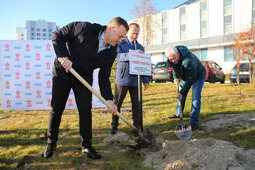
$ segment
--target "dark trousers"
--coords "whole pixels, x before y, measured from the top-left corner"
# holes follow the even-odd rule
[[[118,108],[118,112],[120,113],[121,109],[121,107],[128,91],[129,91],[130,97],[131,97],[132,109],[132,115],[133,123],[135,127],[140,128],[141,116],[140,112],[139,114],[138,97],[138,87],[129,86],[115,85],[115,89],[114,102]],[[118,124],[119,117],[115,115],[115,117],[113,114],[112,119],[112,124],[111,122],[112,127],[113,127],[117,128],[119,123]]]
[[[53,80],[52,92],[51,111],[49,114],[48,132],[47,133],[48,138],[47,142],[52,144],[56,144],[57,140],[58,140],[59,128],[61,122],[61,118],[66,105],[67,100],[71,89],[73,89],[78,110],[79,114],[79,132],[81,136],[82,140],[82,146],[90,146],[92,137],[92,116],[91,111],[92,93],[74,77],[70,75],[68,80],[60,77],[54,77]],[[92,82],[92,77],[89,76],[85,78],[90,85]]]

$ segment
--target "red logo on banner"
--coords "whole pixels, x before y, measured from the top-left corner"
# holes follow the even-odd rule
[[[47,106],[51,106],[51,99],[48,99],[47,102],[48,102]]]
[[[9,108],[11,107],[11,102],[12,101],[8,100],[6,102],[6,107],[10,107]]]
[[[40,75],[41,73],[40,72],[36,72],[36,79],[40,79]]]
[[[28,81],[26,83],[26,89],[30,89],[31,88],[30,84],[32,83]]]
[[[36,55],[36,60],[40,60],[40,54],[38,53],[34,55]]]
[[[72,99],[68,99],[68,106],[73,106],[73,100]]]
[[[27,107],[32,107],[32,103],[31,105],[32,101],[30,100],[25,101],[27,102]]]
[[[30,70],[30,63],[27,62],[25,65],[26,66],[25,70]]]
[[[21,73],[17,72],[14,74],[16,75],[15,79],[19,80],[20,78],[20,74]]]
[[[46,51],[51,51],[51,47],[50,49],[51,45],[50,44],[46,44]]]
[[[48,62],[46,64],[46,70],[50,70],[51,68],[51,64],[52,63]]]
[[[8,81],[4,83],[6,84],[5,90],[6,89],[10,89],[10,82]]]
[[[30,45],[28,44],[25,45],[26,47],[25,51],[30,51]]]
[[[38,98],[41,98],[41,91],[37,90],[39,91],[36,91],[37,96],[36,94],[37,99]]]
[[[3,46],[5,46],[5,50],[3,51],[8,52],[10,51],[9,47],[11,46],[7,44]]]
[[[20,98],[21,97],[20,94],[21,92],[20,91],[16,91],[16,98]]]
[[[15,55],[15,61],[20,61],[20,54],[18,53],[16,54]]]
[[[7,62],[5,65],[5,70],[10,70],[10,64]]]
[[[51,81],[48,80],[46,83],[46,88],[51,88]]]

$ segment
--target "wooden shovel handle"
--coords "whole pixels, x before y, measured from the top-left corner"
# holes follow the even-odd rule
[[[73,68],[69,69],[69,70],[86,88],[87,88],[98,98],[109,108],[110,108],[113,106],[107,102],[96,90],[91,87],[91,85],[86,82]],[[137,131],[138,132],[140,131],[132,124],[121,114],[120,114],[117,110],[116,115],[121,119],[129,126],[133,129]],[[61,64],[62,61],[62,58],[58,58],[58,60]]]

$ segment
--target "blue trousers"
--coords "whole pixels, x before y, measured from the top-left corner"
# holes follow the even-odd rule
[[[191,114],[190,112],[191,117],[190,119],[190,123],[198,124],[199,120],[201,104],[201,93],[204,86],[204,84],[205,80],[203,79],[198,79],[200,80],[196,80],[192,87],[192,99]],[[187,96],[187,94],[185,95],[183,95],[183,99],[181,100],[182,110],[183,111],[184,109]],[[179,116],[179,109],[178,104],[176,104],[176,108],[175,115],[178,116]],[[185,82],[186,81],[181,81],[179,91],[182,87],[182,86]]]

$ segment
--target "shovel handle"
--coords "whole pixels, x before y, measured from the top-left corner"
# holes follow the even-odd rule
[[[107,102],[96,90],[91,87],[91,85],[86,82],[73,68],[69,69],[69,70],[86,88],[87,88],[97,97],[109,108],[110,108],[113,106]],[[121,114],[120,114],[117,110],[116,115],[121,119],[129,126],[133,129],[137,131],[138,132],[140,131],[132,124]],[[58,61],[61,62],[62,60],[62,58],[58,58]]]
[[[179,108],[180,119],[182,122],[183,116],[182,107],[181,100],[177,99],[177,103]],[[179,93],[179,83],[178,82],[175,83],[176,85],[177,96]]]

